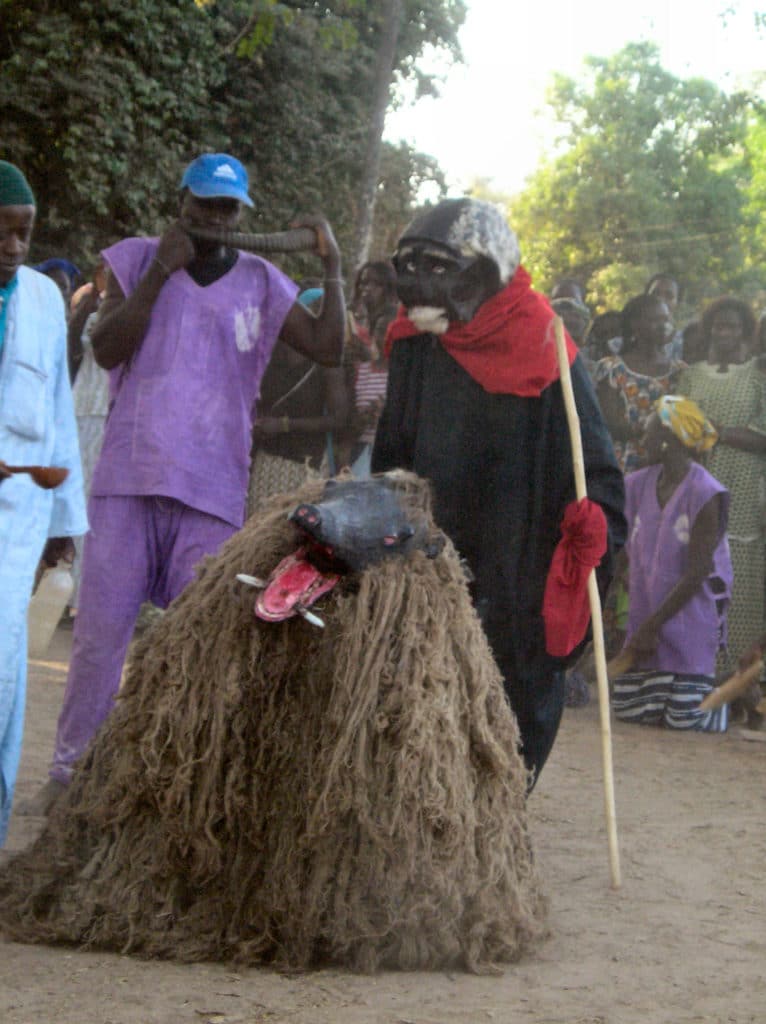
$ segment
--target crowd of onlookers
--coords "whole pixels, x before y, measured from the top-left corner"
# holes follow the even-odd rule
[[[347,466],[359,477],[369,476],[376,429],[388,389],[387,329],[397,316],[397,272],[389,259],[367,262],[356,272],[343,315],[339,251],[328,224],[319,217],[305,223],[318,232],[325,277],[296,286],[275,267],[216,241],[194,236],[194,228],[233,231],[244,205],[251,205],[244,167],[226,154],[205,154],[188,166],[181,182],[181,220],[158,239],[130,238],[110,248],[87,281],[70,260],[52,257],[34,268],[54,281],[63,295],[67,321],[67,359],[82,465],[84,495],[92,493],[89,567],[107,532],[93,527],[94,513],[139,497],[146,516],[147,557],[156,558],[136,584],[139,603],[125,612],[125,634],[115,648],[115,680],[140,602],[164,605],[179,591],[199,556],[241,525],[249,449],[248,515],[273,494],[298,486],[313,471],[328,476]],[[766,614],[766,359],[763,328],[745,301],[728,295],[713,301],[683,328],[677,321],[682,286],[671,274],[658,273],[620,309],[591,316],[583,286],[571,277],[557,281],[548,298],[581,353],[627,486],[628,545],[606,603],[608,653],[621,658],[620,715],[638,721],[664,721],[677,727],[716,731],[726,728],[726,714],[706,713],[704,701],[718,679],[759,654]],[[197,517],[189,529],[205,531],[214,517],[225,533],[184,550],[183,574],[169,584],[175,550],[150,552],[179,510]],[[4,209],[27,211],[14,261],[29,242],[34,212],[31,192],[12,165],[3,165],[9,181],[28,201]],[[260,359],[263,323],[245,303],[247,288],[265,288],[265,312],[273,312],[267,358]],[[214,318],[217,330],[230,332],[233,357],[211,362],[208,331]],[[67,617],[71,623],[79,613],[82,542],[74,530],[74,588]],[[198,395],[197,408],[211,407],[210,433],[183,402],[184,387]],[[569,704],[587,700],[587,680],[576,670],[569,672]],[[749,696],[749,721],[760,722],[763,705],[758,687]],[[90,596],[93,607],[76,622],[96,621],[95,610],[115,603]],[[200,324],[176,323],[180,306],[188,306]],[[214,313],[202,295],[220,281]],[[121,461],[146,478],[123,482]],[[76,625],[73,664],[89,664],[79,647]],[[93,646],[104,648],[99,629],[91,625]],[[176,378],[173,388],[157,390],[165,376]],[[58,729],[67,732],[67,696]],[[103,717],[113,696],[105,691]],[[130,546],[112,525],[115,540]]]
[[[586,360],[622,471],[629,474],[647,465],[645,439],[649,422],[662,396],[678,395],[695,401],[715,429],[715,442],[694,456],[728,492],[727,533],[733,571],[732,593],[716,597],[719,605],[728,605],[727,646],[718,656],[719,673],[730,672],[761,637],[764,627],[766,572],[764,533],[766,506],[766,376],[762,344],[766,318],[758,322],[747,302],[728,295],[709,302],[697,317],[681,327],[676,320],[682,287],[671,274],[659,273],[648,281],[643,293],[630,299],[620,311],[605,312],[591,319],[580,284],[569,279],[558,282],[551,293],[552,306],[563,319]],[[628,619],[627,581],[614,586],[609,611],[611,645],[618,648]],[[751,722],[758,717],[751,706]],[[755,690],[750,703],[758,703]]]
[[[759,324],[747,303],[729,295],[710,302],[695,319],[682,326],[676,320],[682,293],[681,284],[670,274],[658,273],[622,309],[591,316],[582,284],[571,278],[560,279],[550,291],[550,302],[578,346],[589,371],[624,474],[646,466],[645,434],[659,398],[679,394],[694,400],[715,426],[718,442],[699,459],[729,493],[728,539],[735,579],[728,602],[728,653],[718,654],[718,672],[732,669],[763,631],[766,599],[766,550],[763,537],[766,518],[766,375],[762,362],[766,317]],[[248,510],[275,492],[300,483],[309,469],[329,475],[348,465],[358,476],[367,474],[376,421],[385,397],[387,372],[386,328],[396,314],[396,276],[388,259],[364,263],[349,290],[344,363],[339,369],[321,366],[280,342],[264,376],[254,429]],[[57,280],[69,308],[69,351],[86,487],[98,454],[108,403],[107,375],[94,361],[88,345],[89,330],[103,290],[101,265],[90,282],[73,291],[79,272],[68,260],[52,259],[37,267]],[[612,589],[607,606],[608,645],[613,654],[623,643],[628,616],[628,570]],[[299,300],[315,311],[322,303],[322,282],[306,281]],[[571,702],[587,698],[581,679]]]

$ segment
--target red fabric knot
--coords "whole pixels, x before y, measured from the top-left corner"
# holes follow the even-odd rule
[[[585,635],[590,617],[588,593],[588,580],[590,573],[600,562],[607,548],[607,523],[602,507],[586,498],[567,505],[561,525],[562,535],[554,553],[547,578],[542,611],[545,624],[546,651],[554,657],[566,657],[581,641]]]

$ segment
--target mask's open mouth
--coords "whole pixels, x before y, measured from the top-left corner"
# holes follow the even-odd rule
[[[299,548],[279,562],[264,582],[250,577],[240,576],[241,581],[263,588],[255,603],[255,615],[264,621],[279,622],[299,614],[316,625],[325,625],[319,617],[307,611],[319,598],[333,589],[347,568],[336,558],[332,548],[303,534]]]

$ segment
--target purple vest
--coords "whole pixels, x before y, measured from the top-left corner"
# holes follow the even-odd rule
[[[689,542],[692,527],[701,509],[717,494],[724,495],[724,510],[711,573],[688,603],[663,625],[656,652],[635,666],[636,671],[654,669],[677,673],[714,675],[717,651],[725,637],[725,608],[719,612],[718,604],[728,605],[733,578],[727,535],[729,496],[727,489],[699,464],[693,462],[687,475],[664,507],[660,508],[655,492],[661,466],[653,465],[626,475],[626,514],[629,530],[627,549],[629,560],[629,615],[626,642],[654,611],[688,568]],[[711,584],[717,577],[723,587],[718,593]]]
[[[94,472],[93,495],[168,496],[239,527],[243,523],[249,464],[252,423],[261,380],[284,321],[296,298],[297,286],[273,265],[254,255],[240,252],[234,268],[209,286],[199,287],[184,269],[175,272],[164,285],[153,308],[147,334],[132,360],[110,371],[110,406],[101,456]],[[131,294],[149,267],[158,247],[158,239],[129,238],[109,248],[102,254],[126,296]]]

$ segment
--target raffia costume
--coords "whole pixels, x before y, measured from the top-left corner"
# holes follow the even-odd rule
[[[0,871],[0,925],[8,935],[27,941],[67,942],[152,956],[306,966],[329,961],[361,969],[466,967],[479,972],[518,958],[543,931],[544,904],[533,862],[525,812],[527,773],[518,752],[518,730],[470,599],[463,569],[450,543],[435,557],[392,558],[346,579],[321,602],[324,631],[298,619],[268,624],[254,618],[252,593],[234,579],[242,571],[265,577],[296,542],[285,513],[299,502],[317,501],[323,484],[314,481],[292,496],[276,498],[223,547],[139,643],[117,704],[35,845]],[[408,506],[433,529],[427,485],[409,476],[403,482]]]

